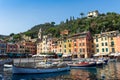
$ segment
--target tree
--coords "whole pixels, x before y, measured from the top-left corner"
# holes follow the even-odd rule
[[[51,22],[51,25],[54,26],[55,24],[55,22]]]
[[[82,19],[84,15],[84,13],[81,12],[80,14]]]
[[[12,33],[8,36],[12,36],[11,37],[16,34]]]

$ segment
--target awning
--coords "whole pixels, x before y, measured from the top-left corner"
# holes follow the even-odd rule
[[[98,54],[94,54],[93,56],[100,56],[100,53],[96,53]]]
[[[62,57],[63,53],[57,53],[58,58],[59,57]]]
[[[114,56],[120,56],[120,53],[115,53]]]
[[[109,54],[107,53],[98,53],[96,54],[92,55],[94,56],[105,56]]]
[[[109,54],[107,53],[101,53],[100,55],[104,56]]]
[[[31,57],[48,57],[53,56],[55,55],[34,55]]]
[[[115,54],[116,53],[112,53],[108,56],[114,56]]]
[[[72,56],[72,54],[63,54],[62,57],[67,57]]]

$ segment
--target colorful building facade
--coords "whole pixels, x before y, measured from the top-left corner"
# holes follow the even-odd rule
[[[116,52],[120,52],[120,34],[118,34],[116,38],[116,42],[114,43],[116,43],[116,47],[114,48],[116,48]]]
[[[34,42],[28,41],[22,41],[23,42],[21,42],[23,46],[24,44],[25,49],[25,53],[28,54],[32,54],[32,55],[36,54],[36,46]]]
[[[89,32],[84,32],[76,34],[72,36],[71,35],[73,42],[72,40],[73,44],[72,48],[73,46],[73,52],[72,50],[73,54],[77,54],[78,57],[87,58],[88,57],[92,57],[92,55],[94,51],[92,49],[92,43],[93,39],[91,33]]]
[[[111,32],[106,32],[99,34],[95,34],[94,39],[94,45],[95,53],[97,54],[106,55],[111,53],[115,53],[116,51],[116,39],[119,32],[120,31],[109,31]]]
[[[18,52],[18,48],[17,44],[9,43],[7,43],[7,49],[6,53],[17,53]]]
[[[0,55],[2,55],[6,54],[7,47],[7,43],[5,41],[1,40],[0,41]]]

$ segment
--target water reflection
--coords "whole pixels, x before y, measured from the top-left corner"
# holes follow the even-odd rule
[[[1,64],[0,67],[0,80],[2,80],[4,76],[3,70],[3,66]]]
[[[103,77],[104,77],[105,80],[113,79],[111,80],[116,79],[114,80],[119,79],[120,79],[120,75],[119,77],[120,73],[120,72],[119,68],[120,64],[119,62],[115,63],[116,62],[112,62],[102,68],[97,68],[97,76],[99,79]]]
[[[12,80],[22,80],[20,79],[27,80],[46,80],[51,79],[62,78],[64,76],[68,76],[70,73],[70,71],[66,71],[68,72],[58,72],[54,73],[40,74],[13,74],[12,76]]]
[[[1,74],[4,78],[4,80],[119,80],[120,78],[120,72],[119,65],[120,67],[120,62],[114,63],[116,62],[113,62],[109,63],[110,64],[103,66],[105,67],[95,68],[90,68],[74,69],[69,70],[71,71],[63,72],[56,73],[42,74],[23,74],[19,75],[15,74],[12,74],[12,69],[10,68],[4,68],[4,72],[0,67],[0,76]]]
[[[89,69],[85,68],[83,69],[85,70],[81,69],[72,69],[71,71],[71,75],[70,75],[72,79],[77,80],[93,80],[97,79],[96,76],[96,71],[97,73],[96,68],[87,68]]]

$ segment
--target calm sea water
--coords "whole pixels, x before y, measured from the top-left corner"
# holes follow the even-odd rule
[[[69,70],[71,71],[63,72],[56,73],[42,74],[26,74],[20,75],[20,74],[18,75],[12,74],[11,68],[4,68],[4,70],[3,72],[0,66],[0,77],[2,77],[4,78],[3,80],[110,80],[108,79],[112,80],[116,80],[120,79],[120,62],[111,62],[107,65],[104,65],[104,67],[96,68],[90,68],[74,69]],[[3,79],[1,78],[0,79],[1,80]]]

